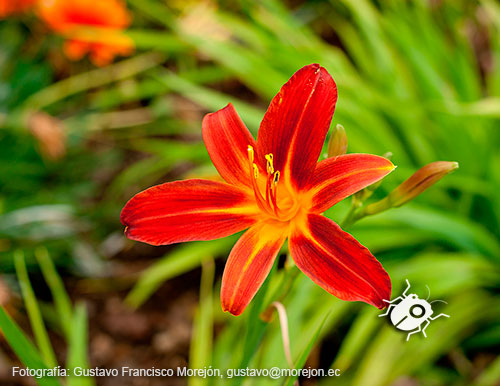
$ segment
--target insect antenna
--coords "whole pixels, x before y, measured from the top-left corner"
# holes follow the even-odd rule
[[[446,301],[442,300],[438,300],[440,299],[436,300],[435,300],[429,303],[431,304],[435,302],[442,302],[446,304],[448,304]]]
[[[428,290],[428,297],[426,298],[426,302],[430,297],[430,289],[428,285],[426,285],[426,286]]]

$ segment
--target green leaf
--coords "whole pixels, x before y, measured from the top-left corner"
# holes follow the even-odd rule
[[[129,78],[139,73],[150,69],[164,61],[164,55],[154,52],[151,53],[143,54],[108,66],[73,76],[52,84],[27,98],[23,104],[24,108],[38,110],[70,96],[87,90],[93,88],[105,85],[117,81]]]
[[[48,336],[48,333],[44,324],[38,304],[37,300],[30,283],[24,259],[23,253],[20,251],[16,251],[14,258],[16,271],[20,284],[22,294],[26,307],[31,326],[38,346],[45,362],[50,367],[56,367],[57,363],[55,355]]]
[[[500,357],[499,357],[491,363],[478,377],[474,380],[473,385],[478,386],[488,386],[497,384],[500,377]]]
[[[146,30],[130,29],[126,31],[126,35],[130,37],[134,41],[136,48],[147,50],[152,49],[165,52],[171,54],[180,54],[190,49],[189,45],[184,42],[177,36],[170,33],[160,32],[156,30]]]
[[[5,338],[17,356],[27,368],[36,369],[48,369],[46,364],[35,347],[24,334],[18,326],[9,316],[5,311],[3,307],[0,307],[0,328]],[[45,377],[47,376],[36,379],[37,384],[41,386],[63,386],[56,377]]]
[[[246,124],[255,132],[259,126],[264,113],[263,111],[235,97],[218,92],[206,87],[201,86],[182,78],[171,72],[164,71],[159,77],[158,75],[157,80],[165,85],[172,90],[185,96],[197,103],[211,110],[217,110],[222,108],[231,102],[239,113]]]
[[[89,367],[87,355],[88,349],[88,333],[87,314],[85,304],[81,303],[76,306],[71,330],[71,334],[68,349],[67,368],[70,369],[77,367],[84,369]],[[68,379],[68,386],[92,386],[96,384],[92,377],[74,376],[70,376]]]
[[[66,338],[70,337],[73,324],[72,307],[71,301],[64,287],[63,282],[58,274],[53,262],[48,253],[47,249],[41,247],[36,250],[35,254],[43,275],[48,285],[55,303],[55,305],[58,315],[60,325],[65,334]]]
[[[322,329],[326,321],[330,315],[330,311],[317,326],[306,347],[300,356],[296,361],[294,369],[301,369],[303,368],[312,349],[316,343],[320,335]],[[290,376],[285,380],[284,384],[287,386],[293,386],[297,376]]]
[[[496,238],[491,234],[483,226],[463,217],[439,210],[432,209],[414,204],[403,207],[390,210],[373,217],[364,219],[362,223],[369,224],[377,223],[386,225],[387,221],[406,225],[424,232],[436,234],[443,240],[466,251],[474,252],[478,252],[490,257],[494,261],[498,262],[500,259],[500,244]]]
[[[208,259],[202,262],[202,273],[200,289],[200,299],[198,308],[194,318],[189,359],[189,366],[194,369],[198,369],[210,366],[211,362],[213,334],[213,296],[212,292],[215,269],[215,265],[213,259]],[[188,380],[188,385],[192,386],[205,385],[205,380],[199,377],[190,377]]]

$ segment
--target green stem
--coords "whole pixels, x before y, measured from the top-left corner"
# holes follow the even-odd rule
[[[393,207],[394,207],[391,201],[388,196],[383,199],[374,203],[371,204],[365,207],[362,212],[363,217],[365,216],[377,214],[382,212]]]
[[[261,319],[266,321],[270,321],[272,314],[274,310],[272,303],[277,301],[281,303],[288,294],[293,286],[294,283],[300,272],[298,268],[294,265],[287,269],[283,278],[279,286],[271,296],[269,301],[261,314]]]
[[[277,292],[278,295],[273,301],[283,302],[282,301],[290,291],[293,286],[294,283],[300,272],[298,268],[294,265],[294,266],[289,268],[286,273],[284,278]]]
[[[361,218],[359,214],[360,214],[360,206],[354,204],[354,200],[347,214],[341,224],[341,228],[346,229],[344,228],[348,228],[351,226],[358,220]]]

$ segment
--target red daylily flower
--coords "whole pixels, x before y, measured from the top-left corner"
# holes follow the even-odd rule
[[[119,55],[126,56],[132,54],[134,50],[134,42],[127,36],[123,32],[131,22],[131,15],[122,0],[101,0],[97,1],[89,0],[39,0],[39,15],[53,31],[65,37],[64,51],[69,60],[80,60],[88,53],[92,62],[98,66],[104,66],[112,62],[115,56]],[[99,28],[99,41],[92,41],[91,37],[98,32],[88,32],[88,27]]]
[[[381,265],[369,251],[331,220],[320,214],[338,202],[382,178],[394,169],[394,165],[385,158],[367,154],[346,154],[317,162],[332,119],[337,98],[336,84],[328,72],[316,63],[300,69],[282,88],[272,101],[261,124],[256,142],[231,104],[220,110],[205,117],[202,126],[203,138],[211,159],[225,183],[199,179],[170,182],[150,188],[134,196],[126,205],[120,215],[128,238],[156,245],[162,245],[193,240],[209,240],[227,236],[248,228],[232,249],[224,270],[221,292],[222,309],[234,315],[241,314],[259,289],[269,272],[284,242],[288,238],[290,254],[297,267],[326,291],[344,300],[363,301],[380,308],[386,307],[382,299],[390,299],[391,287],[390,278]]]

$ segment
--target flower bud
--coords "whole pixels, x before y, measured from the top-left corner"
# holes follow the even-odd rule
[[[347,150],[347,138],[345,130],[343,126],[339,124],[337,124],[331,135],[329,140],[327,153],[329,157],[334,157],[345,154]]]
[[[447,174],[458,168],[459,164],[456,162],[439,161],[428,164],[421,168],[390,193],[387,197],[380,201],[369,205],[365,209],[365,214],[374,214],[393,207],[399,207],[412,200],[438,181]]]
[[[458,162],[437,161],[424,166],[416,172],[388,195],[393,207],[399,207],[413,199],[438,181],[447,174],[458,168]]]

